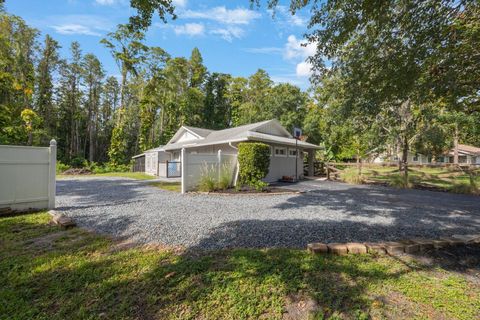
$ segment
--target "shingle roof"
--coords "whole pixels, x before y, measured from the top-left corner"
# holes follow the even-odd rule
[[[464,152],[473,154],[478,155],[480,155],[480,148],[478,147],[473,146],[469,145],[459,144],[458,147],[459,150]]]
[[[202,137],[206,137],[207,136],[215,130],[213,130],[207,129],[194,127],[188,126],[182,126],[189,130]]]
[[[251,140],[254,141],[261,141],[291,145],[295,145],[295,139],[287,137],[282,137],[256,132],[254,130],[266,124],[276,120],[269,120],[245,125],[237,127],[215,131],[213,129],[205,138],[177,143],[168,144],[163,148],[166,150],[174,150],[184,148],[194,147],[224,143],[233,142],[238,142]],[[320,148],[319,146],[301,141],[297,141],[297,145],[309,148]],[[186,127],[189,129],[192,127]]]

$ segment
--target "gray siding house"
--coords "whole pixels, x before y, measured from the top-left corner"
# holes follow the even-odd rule
[[[267,143],[271,148],[269,173],[264,180],[268,182],[276,181],[285,176],[294,177],[297,172],[298,179],[303,176],[304,157],[306,153],[309,161],[309,175],[313,175],[313,166],[315,151],[323,147],[295,139],[276,119],[260,122],[222,130],[212,130],[187,126],[182,126],[166,145],[146,151],[142,155],[134,156],[138,158],[145,155],[145,173],[162,177],[179,177],[181,173],[181,152],[183,148],[188,154],[217,154],[220,149],[223,154],[237,155],[238,143],[251,141]]]

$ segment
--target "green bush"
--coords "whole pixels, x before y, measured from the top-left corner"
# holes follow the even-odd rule
[[[86,159],[82,157],[75,157],[70,161],[70,165],[75,168],[81,168],[85,167],[85,164],[88,163]]]
[[[240,143],[238,147],[239,177],[239,181],[240,186],[246,185],[254,188],[258,190],[264,189],[268,184],[261,180],[266,177],[269,171],[270,159],[270,147],[263,143],[255,143],[247,142],[245,143]]]
[[[56,166],[56,173],[59,174],[60,174],[71,168],[69,165],[65,164],[60,161],[57,161]]]

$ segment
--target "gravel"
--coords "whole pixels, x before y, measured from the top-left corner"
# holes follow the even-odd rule
[[[272,247],[304,248],[308,242],[384,241],[418,237],[433,238],[458,234],[480,233],[480,197],[418,190],[400,190],[377,186],[360,186],[324,181],[307,181],[285,187],[307,191],[301,194],[267,195],[222,195],[192,194],[182,195],[174,192],[164,191],[148,185],[148,181],[140,181],[122,178],[90,178],[65,179],[57,181],[57,208],[75,219],[78,225],[102,233],[142,243],[156,243],[190,248],[209,249],[240,247],[251,247],[255,248]]]

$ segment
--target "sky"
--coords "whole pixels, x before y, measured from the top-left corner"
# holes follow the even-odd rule
[[[288,82],[307,90],[309,84],[310,65],[304,60],[315,52],[314,45],[302,46],[303,36],[307,31],[308,11],[301,11],[292,17],[288,11],[288,1],[281,1],[274,18],[267,9],[264,2],[261,8],[251,8],[249,0],[212,1],[190,0],[173,0],[178,18],[165,24],[156,17],[146,36],[146,44],[150,46],[160,46],[173,56],[189,57],[193,47],[199,48],[209,72],[220,72],[247,77],[260,68],[266,70],[274,82]],[[41,31],[42,35],[49,34],[60,43],[62,56],[69,57],[68,49],[72,41],[78,41],[84,53],[94,53],[101,60],[108,75],[118,76],[119,71],[108,50],[99,42],[109,32],[114,31],[118,24],[128,22],[128,18],[134,11],[129,6],[129,0],[6,0],[6,8],[9,13],[20,16],[31,26]]]

